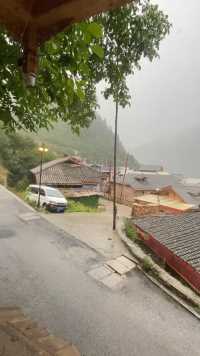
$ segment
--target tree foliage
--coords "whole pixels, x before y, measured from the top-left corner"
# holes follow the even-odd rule
[[[0,164],[8,170],[8,182],[10,186],[17,186],[22,180],[25,184],[25,180],[28,183],[30,176],[30,169],[38,165],[40,161],[40,155],[39,157],[38,147],[34,141],[30,137],[17,133],[12,133],[6,134],[0,129]],[[53,159],[55,157],[50,153],[44,155],[44,161]]]
[[[20,71],[17,65],[19,58],[22,54],[22,49],[19,44],[14,42],[2,29],[0,33],[0,119],[6,129],[11,130],[18,128],[24,128],[30,131],[36,131],[42,127],[49,127],[51,123],[60,119],[70,124],[76,132],[80,127],[87,127],[93,118],[97,104],[96,95],[96,84],[102,80],[106,81],[105,97],[113,96],[115,101],[118,92],[120,105],[124,106],[129,103],[129,93],[126,83],[126,77],[133,73],[135,69],[140,67],[140,61],[144,56],[151,60],[158,55],[159,44],[169,31],[170,25],[167,17],[156,5],[152,5],[148,0],[136,0],[134,3],[73,26],[47,43],[40,49],[39,70],[36,87],[28,90],[24,85]]]

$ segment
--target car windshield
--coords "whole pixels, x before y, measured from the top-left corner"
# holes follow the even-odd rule
[[[64,197],[60,191],[55,189],[56,190],[51,189],[47,189],[46,192],[47,196],[53,197],[62,198]]]

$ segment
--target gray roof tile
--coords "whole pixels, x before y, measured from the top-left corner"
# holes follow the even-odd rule
[[[143,218],[133,219],[133,222],[140,228],[151,235],[162,244],[172,251],[176,255],[193,266],[197,270],[200,272],[200,212],[194,212],[192,213],[186,213],[178,215],[171,215],[151,216]]]

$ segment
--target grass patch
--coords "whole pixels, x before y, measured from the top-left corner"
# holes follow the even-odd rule
[[[124,223],[124,231],[127,237],[132,240],[134,241],[138,240],[138,235],[136,229],[133,225],[129,219],[126,219]]]
[[[99,196],[93,196],[91,197],[86,197],[74,199],[68,199],[68,206],[66,210],[66,212],[98,212],[100,211],[99,206]]]
[[[200,305],[195,305],[194,308],[197,313],[200,314]]]
[[[144,257],[143,261],[142,262],[142,267],[144,271],[148,273],[153,270],[153,264],[151,260],[147,257]]]
[[[152,276],[156,278],[159,277],[159,273],[155,268],[153,264],[153,263],[149,257],[144,257],[144,259],[142,261],[141,266],[144,271]]]

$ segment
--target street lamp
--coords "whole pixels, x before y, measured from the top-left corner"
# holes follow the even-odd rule
[[[116,229],[116,219],[117,215],[116,192],[116,182],[117,158],[117,143],[118,125],[118,109],[119,105],[118,100],[118,94],[117,97],[115,104],[115,120],[114,139],[114,163],[113,182],[113,231],[117,230]]]
[[[48,152],[48,148],[44,146],[46,145],[42,144],[38,149],[38,150],[40,153],[40,169],[39,184],[39,190],[38,199],[37,206],[39,209],[40,205],[40,201],[41,189],[42,173],[43,157],[44,153],[47,153]]]

